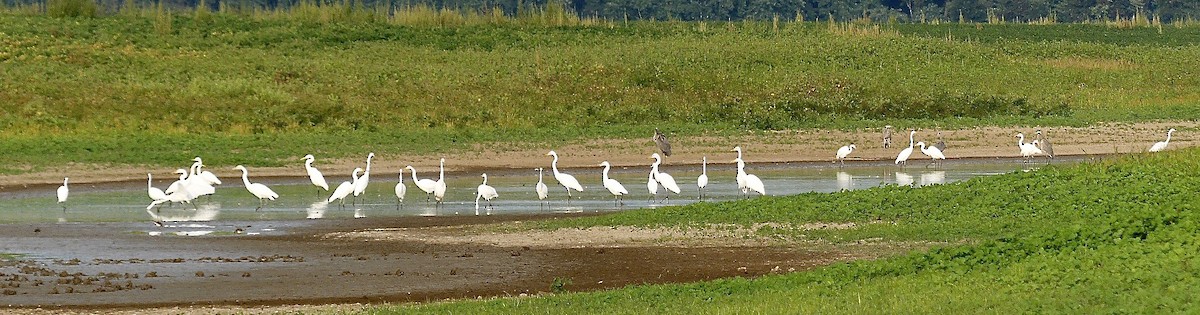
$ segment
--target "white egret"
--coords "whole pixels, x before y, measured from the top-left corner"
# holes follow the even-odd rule
[[[765,185],[759,177],[755,175],[746,173],[744,169],[745,167],[745,163],[740,157],[734,160],[737,164],[739,176],[743,177],[747,187],[742,191],[749,199],[749,192],[752,191],[759,193],[761,196],[765,196]]]
[[[352,181],[344,181],[335,188],[333,194],[325,201],[330,202],[337,200],[341,200],[340,205],[344,206],[345,198],[352,194],[355,186],[355,182],[359,181],[359,172],[363,172],[363,168],[355,168],[352,173]]]
[[[744,195],[747,194],[748,190],[746,182],[746,174],[740,170],[739,170],[735,178],[738,188]],[[740,146],[736,146],[730,151],[737,151],[737,158],[734,160],[735,162],[742,159],[742,150]]]
[[[1043,153],[1037,146],[1037,139],[1030,143],[1025,143],[1024,141],[1025,137],[1023,133],[1019,133],[1015,136],[1020,139],[1018,141],[1018,146],[1025,163],[1028,163],[1029,159],[1034,156]]]
[[[147,185],[148,189],[148,196],[154,201],[163,200],[167,198],[167,195],[160,189],[153,187],[152,182],[152,173],[147,173],[148,179]]]
[[[913,151],[914,147],[914,143],[915,129],[910,132],[910,145],[899,153],[895,161],[895,164],[899,165],[903,162],[903,166],[907,166],[907,160],[911,155]]]
[[[57,199],[59,204],[63,207],[63,211],[66,212],[66,207],[65,202],[67,201],[69,193],[68,184],[69,177],[64,177],[64,181],[62,186],[58,187],[57,192]]]
[[[602,181],[603,185],[610,193],[614,195],[614,205],[618,204],[623,205],[623,196],[629,194],[625,187],[617,180],[609,178],[608,174],[611,167],[610,163],[608,161],[604,161],[599,166],[603,167],[602,176]]]
[[[444,180],[444,168],[445,158],[440,158],[439,174],[439,178],[435,185],[434,192],[434,197],[437,205],[441,205],[443,203],[446,191],[447,191],[447,186]]]
[[[173,193],[166,194],[163,199],[158,200],[154,200],[151,204],[146,207],[147,211],[156,206],[163,203],[188,203],[196,197],[190,195],[186,190],[180,190]],[[194,203],[193,207],[198,209]]]
[[[179,179],[176,181],[172,182],[164,192],[167,194],[171,194],[174,193],[183,187],[185,187],[187,183],[188,171],[184,169],[178,169],[173,173],[180,174]]]
[[[841,167],[844,167],[844,159],[856,149],[856,145],[852,144],[848,144],[850,145],[843,146],[837,150],[835,157],[836,161],[839,162]]]
[[[260,204],[256,209],[256,211],[260,210],[265,204],[267,200],[274,200],[280,196],[265,185],[260,183],[251,183],[248,179],[248,171],[243,165],[238,165],[233,169],[242,171],[243,184],[245,185],[247,190],[260,200]]]
[[[315,157],[311,154],[309,154],[303,157],[305,161],[305,168],[308,175],[311,183],[320,189],[316,191],[319,197],[322,190],[327,191],[329,190],[329,186],[322,173],[316,168],[312,166],[313,162],[315,161]]]
[[[944,154],[936,147],[929,147],[927,148],[924,142],[918,142],[918,144],[922,153],[930,157],[931,159],[930,165],[931,165],[938,160],[945,160],[946,158]]]
[[[211,185],[218,185],[222,184],[222,181],[212,173],[208,171],[201,170],[204,165],[201,158],[197,156],[193,160],[196,165],[196,172],[200,178],[206,182]]]
[[[356,204],[359,195],[360,195],[365,191],[368,186],[372,159],[374,157],[374,153],[372,151],[368,156],[366,162],[366,167],[364,170],[362,175],[355,182],[354,190],[353,194],[354,196],[354,200],[352,204]]]
[[[1171,138],[1172,133],[1177,130],[1171,127],[1168,131],[1166,140],[1164,141],[1155,143],[1149,150],[1149,152],[1158,152],[1164,150],[1168,145]]]
[[[211,181],[200,175],[200,168],[203,166],[201,161],[197,158],[190,169],[191,169],[191,173],[187,178],[185,188],[193,198],[197,198],[201,196],[215,194],[216,190]]]
[[[650,195],[648,201],[656,199],[659,184],[655,179],[656,171],[652,168],[648,175],[647,188]]]
[[[544,168],[539,168],[535,169],[539,172],[539,178],[538,182],[535,186],[535,190],[537,194],[539,200],[545,200],[548,196],[548,190],[549,192],[548,186],[544,183],[543,178]]]
[[[486,172],[480,176],[483,178],[483,183],[477,187],[477,196],[475,200],[475,215],[479,216],[479,199],[482,198],[488,201],[488,205],[487,209],[489,214],[492,207],[491,200],[499,196],[498,195],[497,191],[494,187],[487,185],[487,177]]]
[[[427,194],[427,201],[429,201],[431,195],[434,191],[437,185],[435,181],[431,179],[417,179],[417,172],[413,166],[409,165],[405,168],[410,170],[412,178],[415,184],[419,189]]]
[[[583,188],[573,175],[559,172],[557,168],[557,162],[559,158],[555,151],[549,151],[546,155],[553,157],[552,164],[552,170],[554,177],[564,188],[568,195],[567,200],[569,203],[571,196],[571,190],[573,189],[582,193]]]
[[[655,180],[659,182],[665,189],[676,194],[680,194],[681,190],[674,179],[670,174],[660,171],[661,157],[656,152],[650,157],[656,161],[652,163],[652,170],[655,174]],[[666,194],[665,200],[669,202],[669,194]]]
[[[404,185],[403,168],[398,175],[398,183],[395,185],[394,192],[398,200],[397,207],[400,208],[403,206],[403,202],[406,194],[407,188],[405,184]]]
[[[699,175],[697,179],[697,183],[699,198],[701,200],[703,200],[704,194],[704,189],[708,183],[708,177],[707,173],[706,162],[707,162],[706,157],[702,157],[702,174]]]

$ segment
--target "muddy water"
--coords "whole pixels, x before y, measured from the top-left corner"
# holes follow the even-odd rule
[[[365,193],[342,204],[324,202],[331,192],[319,191],[304,178],[264,178],[255,181],[270,185],[281,197],[258,210],[259,201],[245,189],[238,178],[224,178],[215,195],[201,197],[190,204],[162,206],[147,210],[149,202],[144,184],[126,183],[119,185],[75,185],[65,210],[55,202],[53,189],[0,194],[0,223],[142,222],[147,224],[157,221],[179,230],[152,229],[157,234],[201,235],[221,231],[237,233],[273,233],[292,225],[301,225],[307,219],[476,215],[475,191],[482,180],[477,172],[448,174],[445,201],[440,205],[432,201],[406,175],[407,195],[402,205],[393,194],[397,176],[394,170],[376,169]],[[609,175],[623,184],[630,193],[621,204],[601,185],[600,167],[561,170],[575,176],[584,186],[584,192],[572,192],[573,198],[568,201],[564,190],[548,171],[543,180],[550,188],[550,197],[539,201],[534,190],[539,175],[533,170],[490,170],[488,184],[497,189],[499,197],[491,201],[479,200],[478,214],[601,212],[688,204],[700,200],[695,178],[702,172],[699,166],[667,166],[661,170],[674,176],[682,191],[677,195],[661,187],[657,196],[651,200],[647,187],[648,166],[615,167]],[[809,192],[827,192],[862,189],[884,185],[908,185],[917,186],[950,183],[972,178],[1040,167],[1045,163],[1023,164],[1019,159],[972,159],[950,161],[930,167],[925,159],[916,161],[904,169],[885,162],[851,162],[844,169],[828,163],[747,164],[747,172],[762,177],[768,195],[788,195]],[[704,201],[732,200],[743,197],[735,184],[735,170],[731,164],[710,164],[708,168],[709,183],[704,190]],[[325,174],[333,187],[350,178],[347,174]],[[1055,164],[1076,163],[1084,158],[1056,159]],[[154,182],[161,189],[170,184],[170,179]],[[436,173],[431,170],[422,170],[421,175]]]

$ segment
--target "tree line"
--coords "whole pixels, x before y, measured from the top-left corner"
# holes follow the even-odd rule
[[[1019,22],[1039,21],[1056,22],[1076,22],[1145,19],[1169,23],[1200,18],[1200,0],[137,0],[160,2],[178,7],[192,7],[203,5],[218,8],[222,3],[240,7],[251,6],[270,9],[283,8],[305,2],[349,2],[366,7],[388,6],[398,8],[421,5],[436,8],[485,11],[502,10],[507,14],[516,15],[522,10],[550,5],[560,6],[582,17],[592,17],[613,20],[652,20],[719,21],[742,20],[801,19],[810,21],[834,19],[841,21],[863,18],[869,18],[875,21],[927,22],[932,21],[955,22],[979,22],[996,21]],[[96,0],[101,7],[111,8],[120,6],[130,0]],[[0,0],[13,5],[27,0]]]

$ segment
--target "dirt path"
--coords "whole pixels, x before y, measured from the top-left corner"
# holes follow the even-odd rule
[[[851,163],[855,160],[891,160],[907,143],[907,132],[898,129],[892,148],[882,149],[880,129],[852,131],[819,130],[760,132],[728,137],[672,136],[674,154],[665,161],[669,164],[699,164],[702,157],[709,157],[712,163],[730,163],[734,156],[730,149],[739,145],[745,149],[747,163],[832,161],[834,153],[841,145],[856,143],[859,149],[850,156]],[[503,168],[530,169],[549,166],[551,159],[544,154],[554,148],[560,155],[559,167],[591,167],[606,159],[616,166],[649,165],[649,154],[656,152],[649,138],[641,139],[595,140],[534,149],[526,144],[487,144],[471,154],[447,155],[447,171],[454,172]],[[1165,139],[1165,129],[1178,128],[1171,141],[1171,149],[1195,146],[1197,138],[1189,132],[1200,127],[1200,123],[1187,121],[1172,122],[1103,124],[1081,128],[1067,127],[1044,128],[1044,132],[1049,136],[1058,155],[1101,154],[1143,152],[1154,143]],[[174,169],[152,169],[136,166],[74,165],[70,168],[26,174],[0,176],[0,191],[58,186],[64,176],[70,176],[74,183],[129,181],[144,180],[147,170],[164,179],[175,177],[171,173]],[[949,159],[968,158],[1019,157],[1015,135],[1022,131],[1032,140],[1034,128],[983,127],[970,129],[941,131],[948,147],[945,153]],[[399,155],[378,151],[372,165],[376,174],[393,174],[408,164],[425,174],[436,172],[438,155]],[[352,169],[364,163],[363,159],[319,160],[316,164],[328,177],[332,174],[349,174]],[[303,163],[298,162],[292,167],[254,168],[255,177],[289,177],[304,176]],[[213,165],[208,169],[223,178],[235,178],[241,175],[227,166]],[[918,130],[916,141],[936,142],[936,130]],[[180,161],[181,168],[190,165],[190,161]]]

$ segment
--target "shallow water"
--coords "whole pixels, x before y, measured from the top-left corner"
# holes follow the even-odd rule
[[[0,223],[143,222],[163,221],[170,230],[156,229],[159,235],[205,235],[214,230],[253,234],[274,232],[298,223],[286,221],[309,219],[354,218],[389,216],[476,215],[475,192],[482,179],[476,174],[448,174],[446,200],[439,208],[406,177],[408,193],[402,206],[398,204],[393,192],[396,181],[396,173],[373,172],[368,190],[355,201],[351,199],[344,204],[323,202],[331,192],[319,191],[309,184],[306,178],[265,178],[259,182],[271,186],[281,197],[257,211],[258,201],[234,178],[224,178],[215,195],[201,197],[189,205],[170,205],[150,210],[145,209],[150,202],[143,185],[89,190],[88,185],[73,185],[66,212],[56,203],[53,188],[42,194],[36,192],[4,195],[0,200]],[[548,172],[544,180],[550,188],[550,197],[543,201],[537,199],[534,187],[538,180],[536,170],[491,170],[488,184],[498,189],[499,197],[490,203],[480,199],[479,214],[612,211],[686,204],[699,201],[695,178],[700,174],[700,166],[664,166],[679,183],[681,194],[664,194],[665,189],[660,187],[658,197],[650,201],[647,189],[648,166],[614,168],[609,176],[621,182],[630,193],[620,206],[600,183],[601,167],[562,170],[577,177],[584,186],[584,192],[571,192],[576,197],[568,202],[563,189]],[[981,176],[1000,174],[1041,166],[1045,163],[1024,165],[1018,159],[976,159],[948,161],[939,166],[927,167],[927,161],[916,161],[909,167],[902,169],[884,162],[852,162],[843,169],[829,163],[749,163],[746,172],[759,176],[764,181],[768,195],[789,195],[810,192],[831,192],[897,184],[918,186],[949,183]],[[742,197],[735,184],[735,169],[729,164],[709,165],[709,183],[704,192],[704,201],[732,200]],[[336,174],[325,174],[332,187],[349,177]],[[1083,158],[1057,159],[1055,164],[1074,163]],[[154,182],[161,190],[171,183],[170,179]]]

